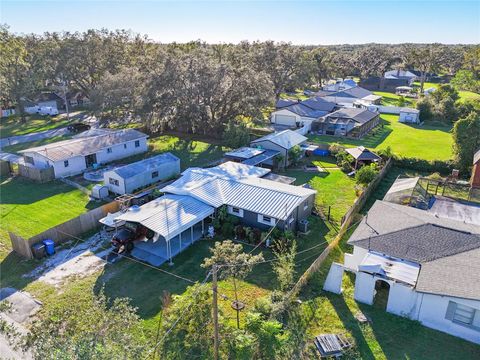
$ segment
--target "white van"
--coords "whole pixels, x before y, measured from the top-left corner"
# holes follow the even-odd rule
[[[40,107],[38,111],[38,114],[46,116],[46,115],[53,116],[58,115],[59,113],[57,108],[49,107]]]

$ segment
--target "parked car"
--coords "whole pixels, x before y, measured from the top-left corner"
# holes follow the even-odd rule
[[[82,123],[76,123],[72,124],[67,127],[68,131],[75,133],[78,133],[89,130],[91,127],[90,125]]]
[[[112,238],[111,243],[117,253],[131,252],[134,247],[134,241],[139,240],[143,238],[151,239],[154,235],[153,231],[139,224],[134,223],[126,222],[124,226],[115,233]]]
[[[58,109],[53,107],[39,107],[38,110],[38,114],[45,116],[49,115],[50,116],[54,116],[59,114]]]

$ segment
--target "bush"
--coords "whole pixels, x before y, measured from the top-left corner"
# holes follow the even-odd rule
[[[233,120],[228,122],[228,123],[223,134],[223,138],[227,146],[233,148],[237,148],[245,145],[249,143],[250,137],[247,128],[243,122],[239,121],[233,121]]]
[[[301,146],[296,145],[289,150],[288,155],[288,159],[291,165],[296,165],[300,159],[302,154],[302,149],[299,147]]]
[[[375,164],[371,164],[368,166],[364,166],[357,170],[355,177],[357,183],[366,186],[372,182],[375,178],[377,176],[378,172],[377,168]]]
[[[255,302],[253,311],[259,313],[266,318],[269,318],[271,314],[273,309],[273,305],[270,298],[268,297],[261,297],[263,298],[258,298]]]
[[[246,232],[243,226],[242,225],[239,225],[235,226],[235,234],[238,239],[243,240],[244,240],[246,236]]]
[[[333,156],[336,156],[339,152],[343,152],[345,149],[345,147],[337,143],[333,143],[329,145],[329,150]]]
[[[223,236],[226,237],[230,237],[233,233],[234,229],[234,225],[231,223],[227,221],[226,223],[225,221],[221,227],[221,231]]]
[[[442,175],[449,175],[454,168],[454,164],[453,161],[442,161],[438,160],[430,161],[422,159],[414,158],[400,158],[394,158],[394,165],[399,167],[417,171],[427,173],[439,172]]]

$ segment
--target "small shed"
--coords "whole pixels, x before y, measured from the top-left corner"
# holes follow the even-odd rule
[[[408,108],[404,107],[406,108],[401,108],[399,114],[399,122],[404,123],[408,123],[419,124],[420,122],[420,111],[416,109],[410,108]]]
[[[110,191],[116,194],[121,194],[131,193],[146,186],[175,177],[180,174],[180,159],[169,152],[162,154],[111,170],[104,173],[104,183],[108,186]]]

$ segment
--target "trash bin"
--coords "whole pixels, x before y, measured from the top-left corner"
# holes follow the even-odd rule
[[[45,244],[41,243],[37,243],[33,245],[32,246],[32,251],[34,258],[39,259],[43,258],[46,254],[45,249]]]
[[[55,245],[54,241],[50,239],[47,239],[43,241],[43,243],[45,246],[45,251],[47,255],[53,255],[55,252]]]

